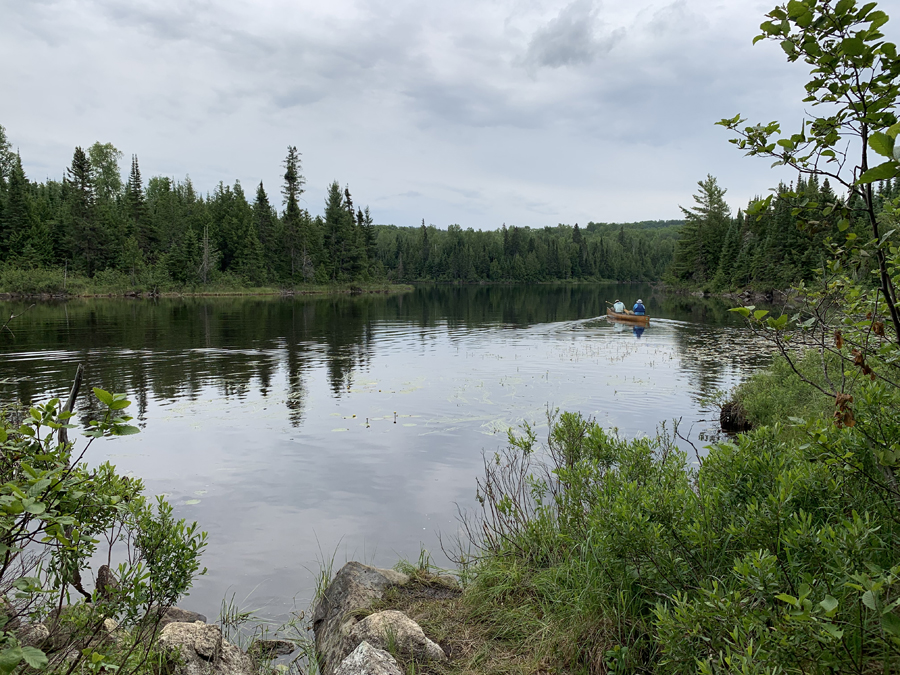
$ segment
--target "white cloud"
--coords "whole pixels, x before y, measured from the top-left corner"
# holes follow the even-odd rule
[[[750,43],[772,0],[723,3],[719,0],[505,0],[432,3],[410,0],[257,0],[157,0],[150,4],[133,0],[0,0],[0,58],[6,65],[0,115],[32,178],[60,177],[74,147],[101,140],[140,157],[143,174],[190,175],[200,190],[211,190],[219,180],[254,185],[262,178],[274,200],[278,192],[281,163],[287,144],[297,144],[303,155],[309,209],[321,211],[326,185],[335,178],[349,185],[360,204],[371,203],[378,222],[449,224],[493,228],[503,222],[536,226],[556,223],[678,217],[677,203],[689,203],[696,181],[713,172],[736,206],[785,177],[735,151],[714,121],[741,111],[754,120],[781,119],[787,127],[802,117],[803,65],[787,64],[776,45]]]

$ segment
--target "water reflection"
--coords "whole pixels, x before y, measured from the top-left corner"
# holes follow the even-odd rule
[[[298,592],[300,605],[311,590],[316,559],[339,549],[337,564],[346,556],[391,566],[401,554],[415,558],[421,541],[439,557],[436,530],[453,530],[456,504],[471,505],[483,450],[491,452],[504,442],[507,429],[524,421],[542,423],[548,407],[580,411],[629,436],[653,433],[658,424],[680,416],[700,441],[716,425],[701,401],[713,390],[732,386],[745,371],[768,358],[722,300],[667,296],[648,286],[541,286],[423,287],[405,295],[314,298],[195,298],[148,301],[90,300],[40,304],[15,322],[15,339],[0,335],[0,379],[15,378],[0,389],[3,403],[65,393],[78,362],[86,364],[88,385],[129,393],[144,433],[98,445],[94,462],[107,458],[145,478],[150,491],[168,493],[180,515],[198,519],[210,533],[209,574],[199,582],[190,606],[213,616],[228,588],[242,596],[255,588],[254,605],[270,603],[277,616]],[[652,321],[646,329],[606,321],[606,300],[643,297]],[[82,419],[94,415],[86,396],[79,401]],[[0,313],[21,310],[23,303],[4,303]]]

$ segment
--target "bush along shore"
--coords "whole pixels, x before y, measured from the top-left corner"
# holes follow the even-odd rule
[[[227,274],[220,275],[214,282],[185,284],[166,279],[151,279],[133,280],[127,274],[111,271],[96,274],[92,277],[70,272],[63,268],[53,268],[24,270],[13,268],[0,269],[0,298],[62,299],[69,297],[167,297],[200,296],[277,295],[365,294],[374,293],[399,293],[411,291],[412,286],[383,281],[336,282],[330,283],[302,283],[287,285],[259,285],[249,284],[243,279]]]
[[[441,575],[426,560],[386,572],[351,562],[336,575],[315,606],[313,621],[321,671],[328,675],[370,672],[399,673],[574,673],[657,672],[661,673],[900,672],[900,517],[900,492],[891,477],[900,449],[900,394],[867,377],[856,378],[851,425],[848,407],[814,396],[783,359],[742,386],[742,400],[760,426],[695,454],[679,450],[670,434],[625,441],[575,413],[553,415],[543,443],[527,425],[495,456],[486,456],[484,477],[478,482],[479,511],[465,520],[455,579]],[[815,353],[798,358],[800,372],[820,375],[822,363]]]

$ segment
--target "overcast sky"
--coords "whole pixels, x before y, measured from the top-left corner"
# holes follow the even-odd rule
[[[356,204],[370,205],[376,222],[411,226],[421,222],[487,229],[501,226],[677,218],[707,172],[718,177],[734,209],[791,175],[770,169],[767,160],[744,158],[714,121],[742,112],[754,122],[778,119],[794,130],[805,112],[800,102],[807,73],[804,64],[788,64],[776,43],[750,44],[773,0],[457,0],[453,2],[387,0],[0,0],[0,62],[4,63],[0,119],[32,180],[60,179],[75,146],[109,141],[125,154],[123,169],[137,153],[145,181],[150,175],[190,176],[200,191],[211,191],[219,181],[240,181],[249,195],[262,179],[273,202],[280,203],[281,166],[288,143],[299,147],[307,180],[306,207],[321,214],[328,182],[348,183]]]

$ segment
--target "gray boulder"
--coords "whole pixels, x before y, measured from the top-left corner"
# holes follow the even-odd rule
[[[287,640],[275,639],[258,639],[253,642],[247,652],[257,658],[266,659],[270,659],[291,654],[298,649],[296,644]]]
[[[402,671],[394,658],[387,652],[374,647],[364,640],[339,665],[334,671],[334,675],[403,675]]]
[[[207,622],[207,616],[198,613],[173,606],[163,609],[159,625],[160,629],[171,623],[179,622],[190,623],[194,623],[199,621],[205,623]]]
[[[385,610],[365,617],[352,627],[349,633],[351,645],[364,641],[385,650],[392,644],[399,653],[420,660],[445,661],[447,657],[441,647],[425,636],[421,627],[404,613],[396,610]]]
[[[313,627],[316,649],[322,664],[323,675],[334,675],[335,669],[359,643],[350,639],[350,631],[357,622],[352,613],[370,608],[389,588],[409,584],[410,578],[406,575],[395,571],[371,567],[351,560],[339,571],[316,604],[313,614]]]
[[[253,659],[238,648],[224,640],[219,626],[207,624],[198,621],[194,623],[174,622],[165,626],[159,634],[159,644],[168,650],[177,652],[179,656],[175,664],[174,675],[257,675],[257,668]]]

